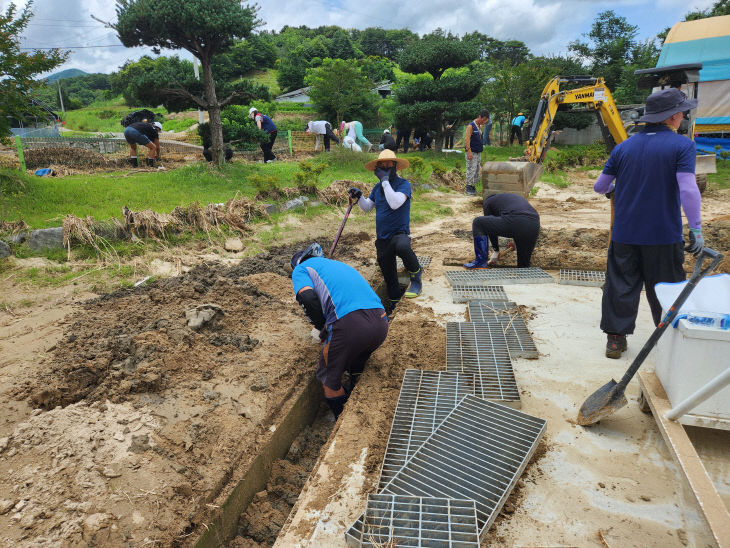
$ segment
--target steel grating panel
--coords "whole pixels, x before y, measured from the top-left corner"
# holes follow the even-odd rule
[[[514,358],[526,358],[531,359],[538,358],[539,354],[531,335],[522,317],[517,311],[515,303],[511,302],[469,301],[468,306],[468,317],[471,322],[496,322],[501,325],[506,338],[510,356]],[[509,304],[513,306],[504,306]]]
[[[427,268],[430,264],[433,258],[429,256],[417,256],[418,262],[423,269]],[[397,268],[400,269],[404,268],[404,265],[400,257],[396,257]]]
[[[503,300],[507,302],[508,298],[502,286],[472,286],[456,284],[452,285],[452,301],[455,303],[462,303],[477,299],[482,300]]]
[[[474,374],[475,395],[484,399],[498,401],[517,407],[522,406],[504,331],[500,323],[447,322],[446,365],[447,371]]]
[[[546,421],[494,402],[467,395],[384,488],[383,494],[471,499],[475,501],[480,537],[484,537],[535,451],[546,427]]]
[[[475,500],[435,497],[425,497],[382,494],[368,496],[365,511],[345,534],[347,545],[354,547],[380,547],[387,546],[467,548],[479,548],[479,536]]]
[[[531,267],[529,268],[498,268],[452,271],[446,271],[445,274],[450,285],[474,285],[478,286],[500,284],[521,284],[544,283],[554,283],[553,277],[542,269],[537,267]]]
[[[561,269],[559,283],[564,284],[573,285],[594,286],[601,287],[605,282],[605,271],[585,271],[579,270]]]
[[[459,373],[440,371],[426,371],[410,369],[405,372],[381,469],[378,491],[384,486],[432,433],[463,397],[468,394],[475,394],[474,376]]]

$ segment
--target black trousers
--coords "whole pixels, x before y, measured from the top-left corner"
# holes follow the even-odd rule
[[[420,267],[417,257],[411,247],[410,238],[406,233],[400,233],[392,236],[386,239],[376,239],[375,243],[377,254],[377,260],[387,288],[389,298],[393,301],[399,300],[401,296],[401,291],[398,279],[396,261],[396,257],[400,257],[406,269],[410,272],[417,272]]]
[[[454,143],[454,131],[448,130],[447,131],[445,138],[444,148],[451,149],[453,149]]]
[[[396,152],[401,145],[401,141],[403,141],[403,147],[404,153],[407,153],[409,148],[409,142],[411,133],[411,129],[406,129],[402,130],[398,129],[396,139]]]
[[[683,243],[663,245],[636,245],[611,242],[608,250],[606,280],[602,300],[602,310],[601,329],[607,333],[625,335],[634,333],[642,286],[646,288],[646,296],[651,309],[654,324],[658,325],[661,320],[661,307],[654,289],[654,285],[661,282],[681,282],[687,278],[683,268],[684,256]]]
[[[263,152],[264,156],[264,162],[276,159],[276,156],[273,154],[272,149],[277,136],[277,131],[273,131],[267,135],[269,135],[269,141],[264,143],[260,143],[260,147]]]
[[[522,269],[530,266],[531,257],[539,235],[540,225],[539,216],[525,215],[511,215],[507,216],[483,216],[474,218],[472,228],[473,236],[488,236],[493,249],[499,251],[498,236],[507,237],[514,239],[517,256],[517,266]]]
[[[335,144],[339,144],[339,140],[332,130],[331,126],[328,122],[325,127],[327,132],[323,135],[324,147],[326,151],[330,151],[330,140],[334,140]]]
[[[523,144],[522,133],[522,129],[521,127],[516,125],[512,125],[511,127],[510,138],[509,140],[510,146],[513,142],[514,136],[517,136],[518,141],[521,146]]]

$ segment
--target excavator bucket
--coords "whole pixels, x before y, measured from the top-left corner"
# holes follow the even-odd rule
[[[544,170],[544,165],[526,161],[493,161],[485,163],[482,167],[482,183],[484,196],[495,193],[515,193],[528,197],[532,188]]]

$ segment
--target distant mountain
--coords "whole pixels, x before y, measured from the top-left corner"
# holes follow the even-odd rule
[[[78,76],[82,76],[88,74],[84,71],[79,69],[75,69],[67,69],[57,73],[52,74],[46,78],[48,82],[55,82],[56,80],[65,79]]]

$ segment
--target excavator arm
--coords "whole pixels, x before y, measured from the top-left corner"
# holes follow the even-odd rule
[[[485,196],[493,192],[517,192],[527,196],[543,170],[543,162],[554,137],[554,119],[561,106],[579,104],[585,107],[580,112],[591,111],[597,114],[605,142],[609,151],[617,144],[628,138],[613,98],[603,79],[590,76],[556,76],[549,81],[543,91],[534,116],[524,157],[518,161],[500,162],[486,162],[483,167],[482,177]],[[584,84],[579,88],[560,91],[560,85],[569,84]]]
[[[542,163],[545,157],[546,152],[552,142],[554,118],[561,105],[582,104],[587,111],[594,111],[599,115],[604,138],[609,149],[628,138],[616,106],[610,91],[602,78],[595,78],[587,76],[570,76],[566,77],[556,76],[545,87],[541,96],[530,131],[526,152],[526,157],[529,162]],[[586,85],[575,89],[560,91],[560,85],[564,83],[585,83]]]

